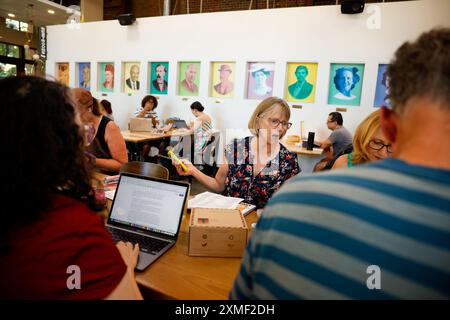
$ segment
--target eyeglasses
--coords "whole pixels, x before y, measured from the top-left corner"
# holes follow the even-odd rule
[[[278,119],[272,118],[268,118],[268,121],[269,119],[271,125],[273,128],[277,128],[280,124],[284,127],[288,129],[292,126],[292,123],[286,121],[282,121]]]
[[[392,153],[392,148],[391,144],[385,144],[382,142],[378,140],[371,140],[368,145],[371,149],[379,151],[381,151],[385,146],[388,153]]]

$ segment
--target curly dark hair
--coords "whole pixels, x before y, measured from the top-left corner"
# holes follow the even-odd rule
[[[191,104],[190,109],[194,110],[194,109],[199,111],[202,112],[204,111],[204,107],[203,106],[199,101],[196,101]]]
[[[141,102],[141,106],[143,109],[145,105],[148,101],[152,101],[154,106],[152,110],[155,110],[158,105],[158,101],[157,101],[156,97],[155,97],[151,95],[148,95],[144,97]]]
[[[0,192],[1,203],[13,211],[3,213],[0,228],[0,240],[5,240],[9,232],[18,226],[27,224],[39,218],[41,213],[51,206],[52,197],[57,193],[63,193],[77,199],[89,199],[91,192],[91,179],[84,152],[84,142],[82,129],[76,120],[76,115],[69,88],[59,83],[32,76],[8,77],[0,81],[0,119],[4,119],[4,123],[0,127],[0,137],[3,150],[7,150],[7,155],[1,156],[1,169],[0,178],[2,182]]]
[[[429,97],[436,101],[441,102],[447,109],[450,108],[450,28],[440,28],[424,33],[413,43],[407,42],[398,48],[393,59],[388,66],[389,90],[389,96],[394,111],[401,114],[408,99],[412,97]]]

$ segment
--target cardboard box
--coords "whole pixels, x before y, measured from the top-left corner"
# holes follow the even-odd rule
[[[194,208],[191,212],[189,227],[189,236],[188,255],[193,256],[226,257],[242,257],[247,243],[248,231],[247,225],[245,219],[238,210],[224,209],[216,209]]]

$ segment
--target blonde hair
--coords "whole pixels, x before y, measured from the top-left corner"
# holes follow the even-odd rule
[[[268,113],[275,109],[278,104],[284,114],[289,121],[290,115],[290,110],[289,106],[286,101],[280,98],[276,97],[268,97],[260,102],[254,111],[248,122],[248,128],[254,136],[258,136],[259,128],[258,119],[264,117]]]
[[[367,149],[370,141],[380,127],[380,116],[381,110],[377,109],[364,119],[358,126],[355,132],[353,140],[353,149],[352,160],[353,164],[359,164],[364,163],[370,161],[368,155]]]

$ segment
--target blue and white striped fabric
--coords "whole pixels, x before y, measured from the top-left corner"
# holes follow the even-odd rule
[[[153,118],[158,119],[158,116],[156,112],[152,110],[145,113],[144,118]],[[140,108],[138,109],[134,112],[134,116],[137,117],[144,109],[142,107],[138,107]]]
[[[411,165],[396,159],[388,159],[381,162],[360,166],[350,169],[293,178],[276,193],[266,208],[251,237],[241,268],[230,295],[233,299],[448,299],[450,295],[450,171]],[[371,264],[380,267],[380,289],[368,289],[367,280],[372,275],[366,271]]]

